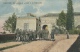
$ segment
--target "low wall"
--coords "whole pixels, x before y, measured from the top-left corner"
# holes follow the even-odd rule
[[[12,40],[15,40],[15,34],[0,34],[0,42]]]

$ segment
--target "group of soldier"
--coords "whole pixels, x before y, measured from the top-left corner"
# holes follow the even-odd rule
[[[36,31],[30,31],[18,29],[16,31],[16,41],[27,41],[36,40],[37,36]]]
[[[16,41],[30,41],[39,39],[40,40],[54,40],[52,41],[56,40],[54,38],[54,33],[55,35],[54,31],[55,33],[54,29],[52,29],[50,34],[51,38],[50,39],[48,38],[49,34],[48,27],[49,26],[45,25],[42,27],[42,30],[35,31],[37,30],[33,31],[29,30],[25,30],[17,29],[16,32]],[[70,32],[66,31],[67,37],[68,40],[69,38],[69,33]]]
[[[32,31],[28,30],[30,31],[18,29],[16,31],[16,41],[28,41],[37,40],[37,38],[40,40],[50,40],[48,38],[49,32],[47,28],[47,25],[44,25],[42,30],[38,31]],[[54,39],[54,34],[55,33],[51,32],[51,39]]]

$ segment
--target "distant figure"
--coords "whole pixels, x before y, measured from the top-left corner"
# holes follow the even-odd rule
[[[37,36],[37,34],[36,29],[33,33],[33,40],[36,40]]]
[[[21,42],[23,39],[22,30],[22,29],[19,30],[20,40]]]
[[[25,41],[26,39],[26,30],[23,30],[22,33],[22,41]]]
[[[33,31],[29,31],[29,41],[32,41],[33,39]]]
[[[41,30],[38,32],[39,38],[40,41],[42,38],[42,32]]]
[[[69,32],[67,30],[66,35],[67,33],[67,39],[69,39]]]
[[[20,31],[19,29],[16,29],[16,33],[15,31],[16,35],[16,41],[20,41],[20,33],[19,35]]]
[[[49,30],[48,32],[48,27],[49,26],[45,25],[43,27],[42,33],[42,37],[44,40],[48,40]]]
[[[54,41],[55,40],[54,37],[54,30],[52,28],[51,35],[51,40]]]
[[[25,30],[25,41],[29,41],[29,35],[27,30]]]

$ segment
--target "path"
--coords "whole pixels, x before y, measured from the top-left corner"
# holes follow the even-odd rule
[[[73,35],[73,37],[71,34],[70,38],[72,38],[68,40],[68,38],[67,40],[65,35],[58,35],[60,36],[55,36],[56,40],[57,41],[47,41],[43,40],[39,41],[34,41],[27,44],[25,44],[15,47],[3,50],[0,52],[12,52],[10,51],[15,52],[51,52],[52,49],[52,51],[58,48],[62,45],[63,45],[62,48],[66,46],[62,44],[65,43],[66,43],[68,46],[66,47],[68,47],[73,43],[77,37],[77,35]],[[69,46],[67,43],[71,44]],[[74,40],[74,41],[71,40],[75,39]],[[60,41],[60,45],[59,43]],[[69,43],[70,41],[71,43]],[[63,41],[62,42],[62,40],[63,40]],[[69,42],[67,42],[67,41],[68,41]],[[73,42],[71,42],[71,41],[72,41]],[[55,48],[54,49],[54,47],[55,47]],[[59,50],[59,52],[60,52],[60,51]]]

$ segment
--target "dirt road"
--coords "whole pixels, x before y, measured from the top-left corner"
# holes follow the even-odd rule
[[[78,36],[79,35],[72,35],[74,36],[70,35],[70,39],[66,39],[66,36],[64,35],[57,35],[59,36],[55,36],[56,41],[47,41],[43,40],[39,41],[34,41],[30,43],[21,45],[16,47],[3,50],[0,52],[62,52],[63,50],[64,47],[64,52],[66,52],[66,51],[76,39]],[[66,45],[66,46],[65,47],[65,45]],[[57,51],[58,50],[60,51]]]
[[[75,37],[74,39],[70,39],[64,40],[59,41],[58,43],[49,50],[49,52],[67,52],[67,51],[70,47],[76,40]]]

